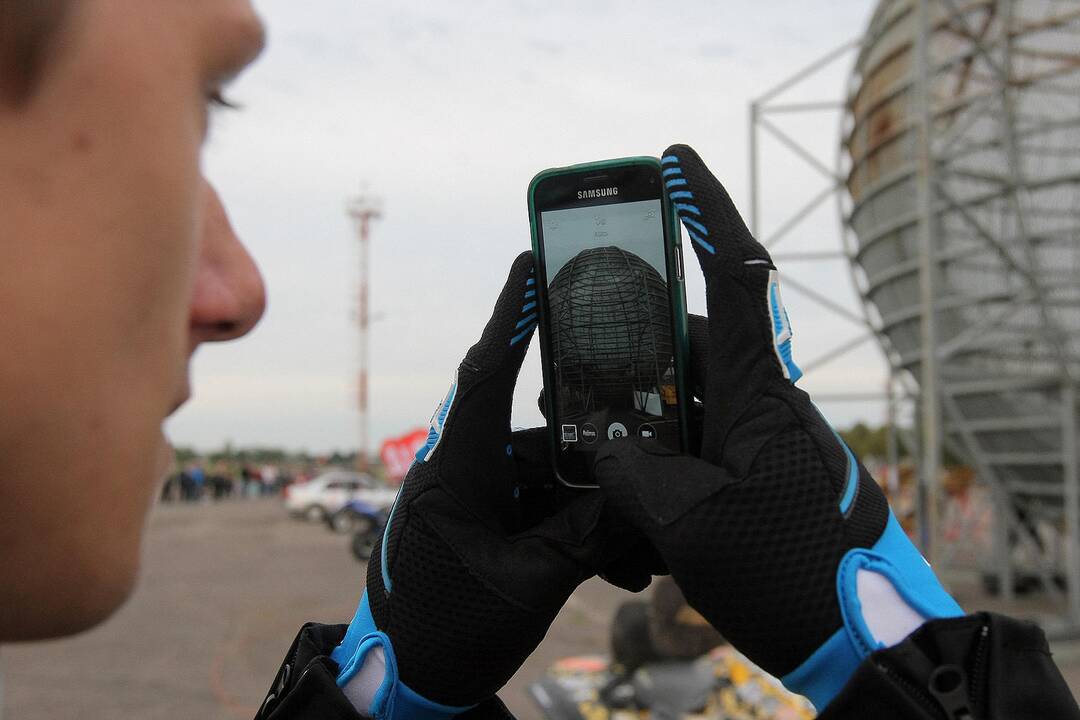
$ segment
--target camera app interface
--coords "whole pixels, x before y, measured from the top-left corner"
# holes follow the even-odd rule
[[[554,373],[556,379],[555,418],[563,450],[593,452],[610,439],[631,436],[657,440],[675,449],[680,448],[670,302],[663,237],[663,215],[659,199],[542,212],[541,216]]]

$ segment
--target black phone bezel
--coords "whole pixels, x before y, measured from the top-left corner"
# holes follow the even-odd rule
[[[662,227],[670,311],[674,338],[680,450],[686,453],[689,441],[688,344],[681,238],[678,224],[665,191],[661,165],[655,158],[629,158],[544,171],[535,177],[530,187],[529,200],[536,270],[537,303],[547,425],[552,465],[559,482],[573,488],[596,488],[591,478],[568,477],[564,459],[572,453],[560,450],[561,442],[556,415],[556,391],[553,371],[549,313],[546,294],[547,280],[541,213],[556,210],[591,207],[659,199],[662,209]],[[618,187],[618,195],[578,199],[578,190]],[[574,451],[573,456],[583,457],[582,453]]]

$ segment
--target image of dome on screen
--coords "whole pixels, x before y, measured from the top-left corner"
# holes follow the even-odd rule
[[[548,298],[552,321],[552,348],[560,394],[559,403],[564,413],[587,413],[597,407],[642,409],[665,382],[671,383],[673,350],[669,312],[668,290],[665,280],[655,268],[635,254],[614,246],[585,249],[566,262],[549,284]]]

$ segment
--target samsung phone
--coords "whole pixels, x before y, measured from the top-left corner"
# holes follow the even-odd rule
[[[687,450],[689,396],[687,392],[688,342],[682,250],[678,223],[665,192],[660,160],[646,156],[544,170],[530,183],[528,199],[536,268],[536,297],[544,381],[544,401],[554,465],[559,481],[574,487],[595,487],[592,468],[597,451],[613,439],[634,436],[683,452]]]

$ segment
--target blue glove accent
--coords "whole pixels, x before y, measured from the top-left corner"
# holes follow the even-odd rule
[[[866,654],[885,646],[875,640],[866,624],[856,589],[856,573],[861,569],[873,571],[887,578],[907,605],[925,619],[931,619],[963,616],[964,612],[942,586],[930,566],[911,542],[890,509],[887,527],[881,537],[870,550],[860,549],[850,550],[841,561],[837,577],[837,586],[842,614],[854,641],[864,648]]]
[[[433,454],[440,441],[448,414],[455,399],[458,385],[456,370],[450,387],[443,400],[437,407],[429,422],[428,438],[424,446],[419,449],[416,454],[416,461],[425,462],[431,454]]]
[[[434,452],[441,439],[447,418],[456,396],[458,386],[456,370],[450,387],[443,400],[436,408],[429,422],[428,436],[424,445],[417,451],[414,462],[426,462]],[[398,488],[398,493],[387,519],[382,540],[380,554],[380,566],[384,588],[386,592],[392,592],[392,584],[387,568],[387,555],[388,535],[401,494],[404,483]]]
[[[774,350],[779,360],[785,377],[795,384],[802,376],[802,370],[793,362],[792,351],[792,332],[790,322],[780,294],[778,273],[772,269],[769,277],[767,298],[773,325],[773,338]]]
[[[361,668],[368,653],[375,647],[382,647],[385,660],[385,677],[366,713],[378,720],[444,720],[465,712],[473,706],[458,707],[443,705],[426,699],[401,682],[398,675],[396,660],[389,637],[377,629],[371,612],[366,589],[343,640],[331,654],[331,658],[339,665],[339,672],[336,682],[339,687],[344,687]]]
[[[847,445],[835,430],[833,431],[845,453],[847,460],[848,473],[846,481],[845,490],[841,498],[839,507],[842,514],[847,514],[855,498],[859,480],[859,466],[853,454]]]
[[[537,301],[531,298],[536,298],[536,290],[530,288],[535,285],[535,277],[530,277],[526,284],[526,290],[524,294],[525,304],[522,309],[523,318],[516,324],[515,329],[520,330],[510,341],[511,346],[515,345],[524,339],[528,337],[537,326],[538,322],[538,312],[529,312],[535,310],[537,306]],[[535,266],[530,272],[531,276],[535,274]]]
[[[780,678],[783,685],[793,692],[806,696],[817,709],[822,710],[841,690],[863,659],[856,651],[849,639],[845,628],[841,628],[834,634],[795,670]]]
[[[781,679],[786,687],[809,698],[820,712],[840,691],[865,657],[886,645],[873,636],[866,622],[857,590],[858,570],[871,571],[885,577],[908,607],[925,620],[963,616],[963,610],[941,585],[931,568],[911,542],[890,510],[885,531],[871,549],[851,549],[841,561],[837,573],[837,590],[844,626],[797,668]]]
[[[367,591],[365,590],[354,616],[349,625],[345,636],[337,648],[333,650],[330,656],[339,666],[338,685],[342,686],[355,675],[362,662],[356,662],[360,646],[363,641],[370,636],[378,634],[370,608]],[[385,643],[389,658],[392,654],[388,639]],[[388,659],[387,665],[391,664]]]
[[[671,191],[675,187],[688,186],[688,180],[680,178],[665,181],[665,187],[677,213],[691,239],[711,255],[716,253],[715,246],[702,238],[708,236],[708,231],[702,224],[686,217],[687,213],[692,213],[700,217],[701,213],[700,209],[691,204],[674,202],[678,200],[695,200],[692,192],[688,190]],[[664,156],[661,161],[662,165],[678,165],[680,161],[677,156]],[[681,168],[671,167],[663,170],[663,177],[682,174]]]
[[[830,430],[845,453],[847,464],[847,470],[844,491],[841,496],[839,507],[842,514],[847,515],[856,497],[859,480],[859,465],[854,455],[842,437],[832,426],[815,404],[814,408],[821,420]]]

